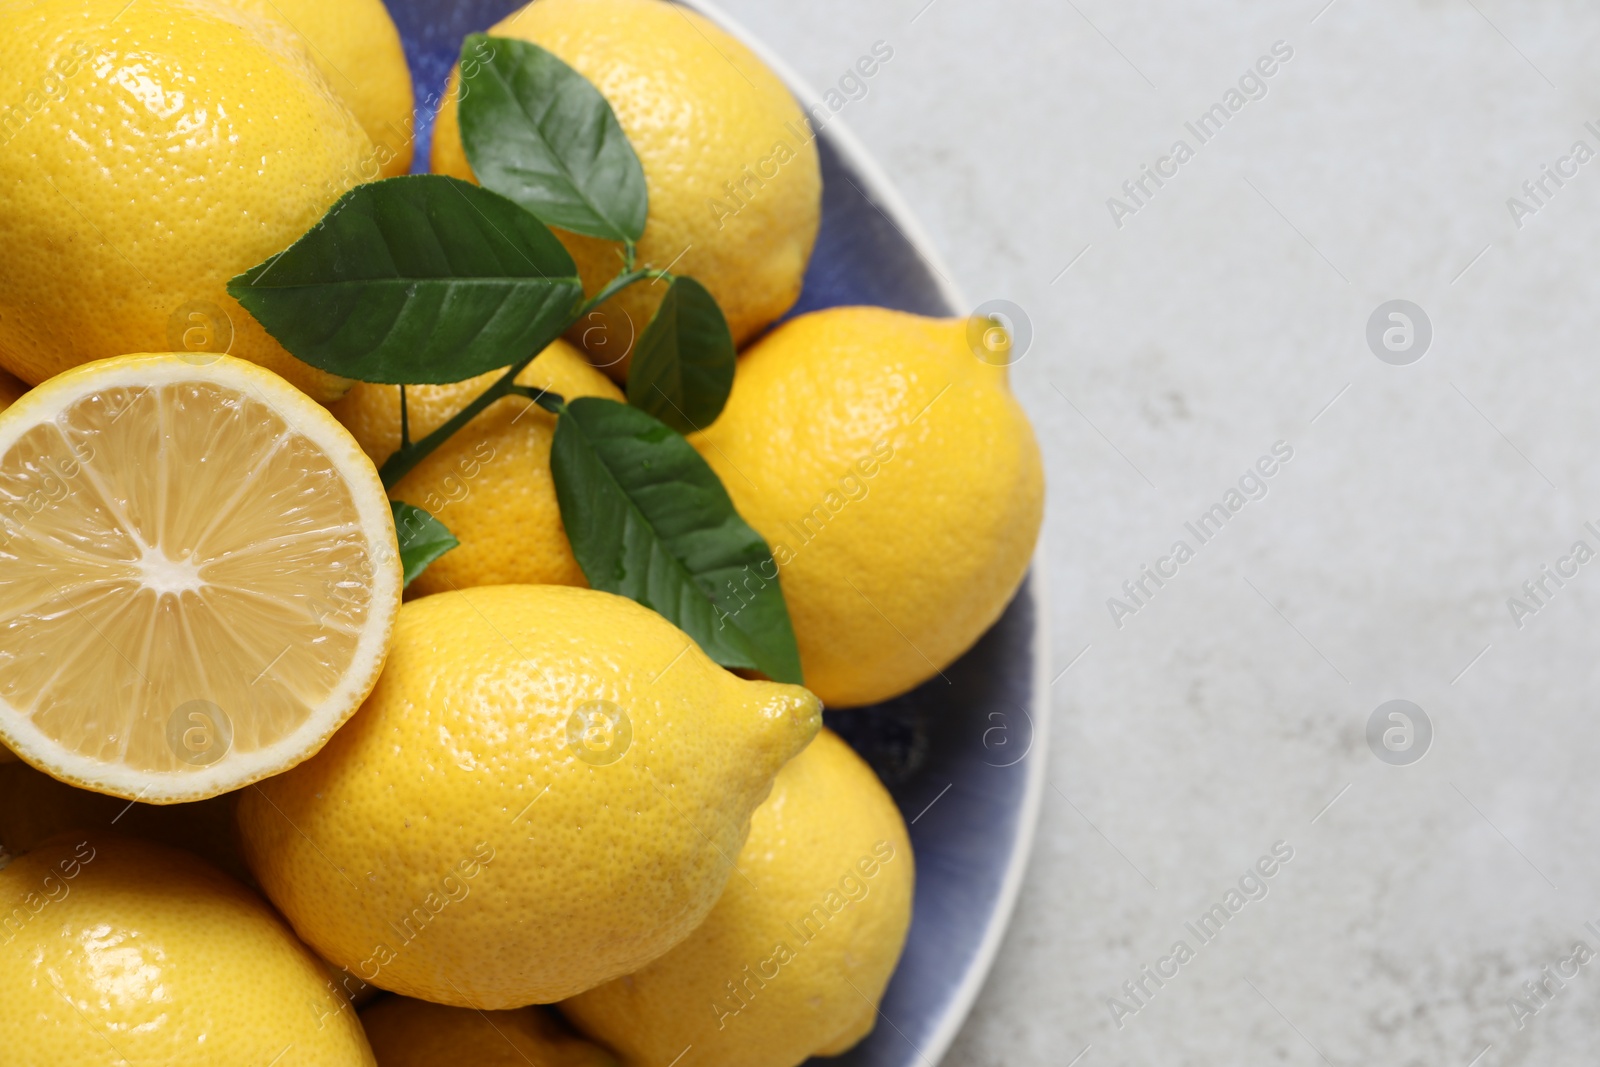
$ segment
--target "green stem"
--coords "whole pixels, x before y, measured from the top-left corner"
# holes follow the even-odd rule
[[[378,472],[386,489],[391,488],[428,455],[474,417],[496,400],[509,394],[515,386],[515,378],[539,353],[535,352],[512,366],[486,390],[440,426],[417,441],[404,445],[386,460]]]
[[[672,276],[664,271],[651,268],[628,269],[616,276],[591,298],[583,303],[576,313],[575,321],[579,321],[598,306],[626,287],[642,280],[654,278],[668,278]]]
[[[384,462],[379,472],[385,489],[391,488],[440,445],[496,400],[509,395],[522,396],[557,414],[564,408],[563,398],[556,393],[516,384],[515,378],[540,354],[536,351],[512,366],[486,390],[440,426],[417,441],[410,441],[406,395],[401,386],[401,447]],[[634,250],[631,241],[626,247],[627,270],[615,277],[575,311],[567,326],[578,321],[619,291],[638,281],[654,278],[672,278],[668,272],[651,268],[633,269]]]
[[[559,415],[565,408],[565,402],[562,396],[552,391],[533,387],[514,384],[509,391],[510,395],[520,396],[529,400],[548,411]]]

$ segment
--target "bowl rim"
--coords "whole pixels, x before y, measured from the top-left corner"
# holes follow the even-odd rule
[[[926,1061],[941,1062],[966,1020],[990,972],[1013,914],[1035,841],[1047,776],[1051,711],[1048,703],[1049,597],[1042,550],[1037,544],[1022,586],[1034,600],[1028,715],[1032,742],[1024,761],[1027,771],[1017,831],[996,899],[979,945],[924,1047],[916,1050]],[[952,280],[948,266],[898,190],[844,119],[835,115],[816,136],[828,139],[848,165],[863,178],[874,202],[933,273],[942,301],[954,316],[971,306]],[[781,79],[801,102],[823,98],[777,53],[712,0],[672,0],[703,15],[746,46]]]

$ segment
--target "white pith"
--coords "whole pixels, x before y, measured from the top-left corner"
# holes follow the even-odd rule
[[[309,715],[282,738],[250,751],[232,749],[215,763],[169,772],[154,772],[85,756],[40,730],[27,712],[0,694],[0,740],[24,759],[59,778],[99,791],[155,803],[192,800],[237,788],[293,765],[318,750],[372,687],[385,655],[401,586],[398,557],[386,494],[371,464],[347,432],[328,413],[274,374],[224,356],[202,364],[180,356],[150,355],[86,365],[41,385],[0,416],[0,457],[8,455],[26,433],[55,420],[80,400],[106,391],[200,382],[226,389],[269,407],[295,437],[302,438],[325,456],[347,488],[357,515],[358,542],[372,564],[367,615],[336,684],[309,708]],[[135,537],[138,556],[130,564],[143,588],[176,605],[208,590],[197,561],[170,554]]]

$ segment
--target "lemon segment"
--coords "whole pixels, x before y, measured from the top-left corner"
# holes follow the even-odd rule
[[[197,799],[233,789],[294,765],[316,750],[365,698],[381,668],[400,593],[400,565],[390,511],[375,470],[351,437],[324,409],[272,373],[233,358],[136,355],[91,363],[50,380],[0,415],[0,622],[0,740],[41,770],[89,789],[157,803]]]

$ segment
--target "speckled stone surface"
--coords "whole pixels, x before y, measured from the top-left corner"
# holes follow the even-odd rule
[[[1052,630],[1054,743],[1035,858],[998,965],[947,1063],[967,1067],[1235,1064],[1592,1065],[1600,1026],[1600,891],[1600,801],[1592,772],[1600,750],[1600,564],[1573,546],[1600,553],[1600,359],[1600,159],[1579,162],[1575,141],[1600,153],[1600,9],[1570,1],[1432,0],[1186,3],[728,0],[727,8],[823,91],[884,40],[895,53],[840,110],[905,195],[973,302],[1005,298],[1025,309],[1034,338],[1013,376],[1046,450],[1051,492],[1044,542]],[[1432,724],[1425,757],[1419,718],[1367,725],[1380,703],[1411,700]],[[1368,321],[1390,300],[1412,301],[1432,327],[1425,352],[1419,319]],[[1187,527],[1216,504],[1228,519],[1204,541]],[[1245,875],[1278,844],[1293,854],[1267,877]],[[1206,941],[1188,928],[1218,904],[1227,920]],[[1146,564],[1173,575],[1135,592]],[[1189,130],[1216,103],[1211,127]]]

